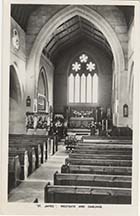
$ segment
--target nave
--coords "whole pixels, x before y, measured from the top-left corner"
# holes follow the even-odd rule
[[[129,137],[121,139],[114,138],[108,139],[104,137],[86,136],[75,143],[67,142],[64,146],[64,141],[58,144],[58,151],[53,154],[55,155],[50,155],[47,162],[45,162],[27,178],[22,180],[18,187],[12,190],[9,195],[9,202],[17,202],[62,203],[85,203],[92,204],[96,203],[101,204],[131,204],[131,185],[132,181],[131,177],[132,173],[131,166],[132,168],[132,141]]]
[[[61,171],[61,167],[64,162],[65,158],[66,156],[67,158],[67,153],[65,153],[65,150],[64,145],[60,144],[58,147],[58,152],[53,155],[30,175],[25,179],[27,180],[21,180],[21,182],[17,187],[12,189],[9,194],[9,202],[25,202],[30,203],[35,202],[44,203],[44,188],[48,182],[54,183],[53,182],[53,176],[56,171]]]
[[[134,45],[135,26],[134,5],[80,5],[22,4],[11,4],[10,31],[10,51],[9,76],[9,126],[8,153],[8,168],[7,193],[9,202],[20,202],[67,203],[132,204],[132,162],[134,125],[133,124],[134,109],[133,105],[134,95],[134,56],[135,52]]]

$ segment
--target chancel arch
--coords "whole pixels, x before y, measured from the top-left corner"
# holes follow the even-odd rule
[[[101,16],[98,12],[85,6],[68,6],[57,13],[44,25],[37,36],[30,53],[29,58],[27,65],[27,69],[30,75],[30,77],[34,77],[31,75],[35,73],[35,77],[34,81],[35,87],[37,84],[38,70],[39,66],[39,62],[42,51],[44,47],[51,39],[53,35],[53,33],[58,27],[69,19],[77,15],[87,20],[98,28],[103,34],[107,40],[111,48],[113,54],[114,62],[114,73],[118,76],[116,85],[118,90],[118,94],[117,97],[121,96],[120,95],[120,91],[119,80],[121,79],[121,75],[120,75],[125,69],[125,60],[122,48],[120,42],[116,33],[112,27],[106,20],[105,18]],[[30,86],[30,79],[28,79],[28,91],[32,92],[32,97],[36,97],[36,92],[33,91]]]
[[[134,65],[133,60],[135,51],[132,42],[134,33],[133,29],[135,22],[133,22],[134,14],[134,7],[130,6],[106,5],[81,5],[19,4],[11,4],[11,19],[10,32],[15,32],[11,34],[10,59],[11,64],[10,69],[10,106],[8,155],[8,181],[7,194],[9,202],[51,203],[104,204],[132,204],[134,197],[132,193],[132,187],[133,141],[135,137],[135,131],[133,134],[133,105]],[[93,198],[91,191],[95,192]],[[112,182],[112,176],[116,178]]]

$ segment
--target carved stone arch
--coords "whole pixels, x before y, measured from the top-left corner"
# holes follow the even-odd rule
[[[10,80],[9,84],[10,83],[9,87],[10,93],[10,97],[13,97],[17,103],[21,103],[23,97],[22,93],[22,89],[21,84],[19,80],[20,80],[18,74],[16,64],[14,63],[15,64],[10,65]]]
[[[36,89],[37,83],[37,79],[39,71],[39,64],[41,53],[43,49],[46,44],[51,38],[53,33],[56,28],[71,18],[77,15],[82,17],[87,20],[93,24],[103,33],[111,47],[114,59],[114,63],[115,67],[114,71],[118,76],[118,81],[119,79],[119,74],[125,70],[125,60],[122,48],[119,40],[116,33],[111,26],[104,17],[102,17],[99,13],[92,9],[88,8],[89,7],[78,5],[80,6],[71,5],[61,10],[54,15],[42,28],[37,36],[30,53],[29,58],[27,65],[27,71],[30,75],[29,77],[27,86],[29,87],[28,91],[32,92],[32,96],[36,98],[36,92],[34,92],[34,89],[29,88],[30,84],[30,78],[35,77],[34,82],[35,89]]]

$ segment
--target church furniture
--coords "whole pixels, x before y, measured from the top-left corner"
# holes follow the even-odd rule
[[[130,188],[131,186],[131,176],[117,175],[94,174],[89,174],[71,173],[60,173],[56,172],[54,175],[54,185],[67,185],[84,186],[94,186],[109,187],[113,187]]]
[[[67,137],[66,135],[65,141],[65,145],[66,151],[73,151],[75,149],[75,145],[76,146],[78,141],[75,135],[68,135]]]
[[[92,143],[88,143],[80,144],[80,143],[74,148],[77,149],[84,149],[88,150],[103,149],[101,150],[105,149],[112,150],[110,149],[114,150],[112,149],[116,150],[115,149],[119,150],[123,150],[132,149],[132,145],[130,144],[115,144],[117,143],[111,144],[113,143],[105,144],[101,143],[101,144]]]
[[[132,140],[127,137],[124,139],[122,139],[119,137],[120,138],[116,137],[112,138],[108,137],[104,137],[104,139],[101,139],[101,137],[85,136],[87,137],[83,137],[81,144],[88,143],[109,143],[107,144],[111,143],[126,144],[124,143],[131,144],[132,144]]]
[[[36,143],[40,144],[41,148],[41,152],[42,156],[41,162],[44,163],[47,159],[49,152],[48,147],[49,149],[49,142],[51,138],[53,140],[52,145],[52,150],[53,154],[57,151],[58,147],[57,148],[58,143],[57,136],[56,134],[51,135],[53,136],[41,135],[34,135],[18,134],[10,134],[9,139],[11,140],[20,141],[20,143],[22,143],[28,141],[28,143],[34,143],[34,144]]]
[[[43,164],[46,160],[46,150],[47,146],[46,142],[47,140],[47,136],[33,135],[29,135],[17,134],[13,134],[9,136],[9,142],[20,143],[20,145],[24,145],[22,144],[27,143],[29,145],[35,144],[39,144],[41,149],[41,161]]]
[[[9,146],[10,148],[14,148],[14,147],[18,149],[19,149],[23,148],[27,150],[27,152],[30,152],[30,149],[33,148],[34,148],[35,154],[35,156],[31,157],[30,158],[31,165],[30,165],[32,168],[32,163],[35,161],[35,168],[38,168],[41,164],[41,155],[42,157],[41,153],[41,149],[40,144],[36,144],[27,142],[23,142],[22,144],[18,143],[20,142],[14,143],[10,141],[10,145]],[[34,159],[36,156],[36,161]]]
[[[89,126],[90,122],[91,122],[95,119],[92,117],[71,117],[69,121],[69,128],[87,128],[88,130]]]
[[[19,157],[20,156],[16,155],[9,154],[8,161],[8,194],[11,190],[11,189],[15,188],[19,183],[20,182],[21,168]]]
[[[20,164],[21,170],[20,179],[23,180],[27,179],[27,177],[29,173],[28,171],[29,163],[28,153],[27,150],[23,149],[18,149],[14,148],[16,149],[11,148],[9,152],[9,155],[13,157],[18,155],[19,157]]]
[[[122,166],[126,167],[124,166],[130,166],[128,167],[132,166],[132,160],[122,160],[106,159],[80,159],[70,158],[66,158],[65,161],[66,164],[81,165],[87,165],[102,166]]]
[[[94,174],[98,174],[115,175],[129,175],[129,177],[132,173],[132,167],[127,166],[125,167],[121,166],[117,167],[119,166],[101,166],[85,165],[79,165],[66,164],[62,165],[61,169],[61,173],[77,173]]]
[[[80,186],[60,185],[53,185],[47,184],[44,190],[45,197],[44,199],[45,203],[80,203],[89,204],[93,203],[100,204],[130,204],[131,202],[131,189],[129,188],[124,188],[104,187],[84,186]]]
[[[131,155],[126,154],[128,155],[123,155],[117,154],[115,155],[111,153],[105,154],[107,153],[97,154],[86,154],[85,152],[83,153],[71,153],[69,154],[69,158],[84,159],[92,159],[90,160],[95,159],[107,159],[122,160],[132,160],[132,155],[130,154]]]
[[[126,148],[122,149],[108,149],[104,148],[96,149],[77,148],[76,150],[76,148],[71,152],[75,153],[84,154],[82,153],[89,154],[97,154],[95,155],[100,154],[105,154],[103,153],[117,155],[119,154],[120,155],[132,155],[132,149],[124,149]]]
[[[14,144],[15,145],[10,145],[9,150],[10,151],[15,151],[15,152],[19,150],[27,151],[29,160],[29,165],[28,170],[29,176],[36,168],[36,159],[35,148],[31,146],[23,146],[22,144],[22,146]]]
[[[127,127],[119,127],[113,126],[111,131],[110,134],[112,136],[116,136],[121,137],[126,136],[130,138],[128,139],[132,139],[133,132],[131,128]]]

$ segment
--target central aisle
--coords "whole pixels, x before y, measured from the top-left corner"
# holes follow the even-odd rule
[[[65,148],[64,145],[60,144],[59,146],[58,144],[58,152],[57,152],[52,156],[49,158],[47,162],[41,165],[33,174],[28,177],[26,181],[24,181],[16,188],[11,191],[9,195],[9,202],[34,202],[35,199],[37,199],[39,203],[43,203],[44,201],[44,189],[45,185],[49,182],[53,183],[53,177],[55,172],[58,171],[60,172],[61,168],[61,167],[65,162],[65,158],[66,158],[68,154],[65,152]]]

